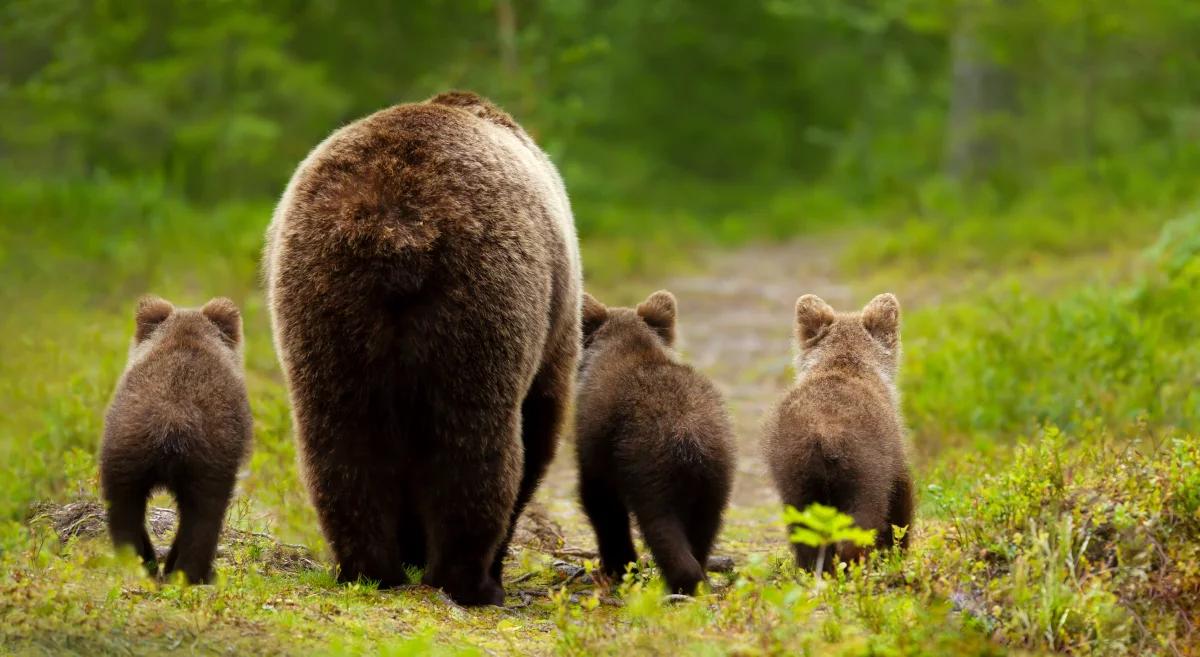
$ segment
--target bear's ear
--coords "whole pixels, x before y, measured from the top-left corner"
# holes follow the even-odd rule
[[[241,342],[242,324],[240,312],[234,302],[227,298],[221,297],[210,300],[201,310],[202,314],[219,329],[225,342],[231,347],[235,347]]]
[[[864,327],[873,337],[889,349],[895,348],[899,338],[900,306],[897,299],[892,293],[885,293],[877,296],[865,306],[862,312],[861,320]]]
[[[173,305],[164,299],[151,295],[140,297],[135,315],[135,341],[139,343],[149,337],[156,327],[168,318],[174,311]]]
[[[636,311],[639,317],[659,335],[668,347],[673,345],[675,334],[676,312],[676,299],[669,291],[659,290],[648,297],[646,301],[638,305]]]
[[[589,294],[585,292],[583,295],[582,308],[582,331],[585,342],[589,340],[594,333],[608,320],[608,311],[607,307]]]
[[[807,347],[824,335],[829,326],[835,322],[835,312],[825,301],[813,294],[805,294],[797,300],[795,309],[796,317],[796,335],[801,347]]]

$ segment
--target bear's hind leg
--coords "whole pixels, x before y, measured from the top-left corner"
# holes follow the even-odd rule
[[[802,511],[815,502],[819,501],[815,493],[823,485],[821,481],[805,475],[801,475],[790,482],[781,491],[781,496],[785,504]],[[811,572],[815,570],[819,552],[817,548],[801,543],[792,542],[791,546],[796,560],[797,567]],[[787,528],[787,534],[789,542],[795,526],[790,524]],[[823,569],[827,568],[830,560],[827,555]]]
[[[906,467],[897,478],[892,488],[889,500],[886,535],[886,544],[881,547],[894,547],[907,548],[910,540],[913,517],[913,484],[910,473]],[[899,541],[895,542],[891,525],[907,528]]]
[[[857,492],[848,503],[836,505],[844,512],[853,517],[855,525],[861,528],[876,531],[876,542],[874,546],[862,547],[849,542],[840,543],[837,547],[837,555],[842,561],[849,562],[863,559],[872,548],[879,545],[885,534],[890,535],[890,528],[887,524],[888,500],[886,494],[871,488]]]
[[[707,571],[707,562],[721,525],[722,515],[728,494],[728,489],[722,490],[718,485],[699,495],[693,504],[686,530],[688,541],[697,562]]]
[[[408,576],[414,571],[422,571],[426,566],[426,536],[421,518],[410,496],[405,502],[397,506],[396,517],[396,528],[398,543],[398,560],[407,577],[408,583],[416,583],[413,577]]]
[[[177,491],[176,498],[179,509],[179,526],[165,565],[164,575],[168,576],[177,571],[183,572],[188,582],[193,584],[210,582],[212,574],[212,567],[225,514],[232,492],[234,481],[230,480],[217,482],[208,490]]]
[[[580,495],[583,508],[595,531],[601,563],[606,575],[620,583],[629,563],[637,563],[638,557],[632,540],[629,513],[616,490],[599,478],[581,473],[580,482]]]
[[[502,582],[503,563],[517,523],[524,509],[535,493],[555,453],[558,439],[563,427],[567,407],[572,397],[572,372],[575,360],[575,347],[556,349],[536,377],[522,404],[521,435],[524,447],[523,474],[504,540],[497,552],[491,568],[491,575],[498,582]]]
[[[413,535],[400,533],[410,528],[404,522],[409,516],[397,515],[397,489],[401,484],[391,467],[372,467],[360,463],[337,468],[342,474],[337,480],[338,488],[319,487],[314,490],[313,500],[323,529],[338,567],[337,579],[341,583],[351,583],[361,580],[371,580],[386,588],[408,584],[409,580],[404,566],[405,546]],[[420,527],[420,523],[413,523],[412,527]]]
[[[119,486],[109,483],[106,487],[106,494],[108,505],[108,520],[110,535],[115,546],[119,548],[125,546],[132,547],[141,559],[144,566],[151,575],[157,575],[158,569],[157,560],[154,548],[146,528],[145,517],[150,491],[149,486]]]
[[[706,580],[705,570],[693,555],[692,548],[689,544],[683,523],[678,516],[665,510],[635,509],[635,513],[645,541],[671,592],[692,595],[700,583]]]
[[[419,468],[423,474],[420,495],[420,510],[426,534],[428,561],[422,583],[444,590],[457,603],[465,606],[504,605],[504,589],[491,574],[492,565],[508,528],[521,476],[521,450],[519,442],[519,420],[517,408],[505,413],[480,409],[473,414],[463,408],[442,418],[445,423],[435,434],[440,445]],[[468,449],[453,446],[465,437],[483,442]]]

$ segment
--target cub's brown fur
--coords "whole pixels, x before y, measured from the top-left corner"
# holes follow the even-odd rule
[[[407,583],[406,568],[424,567],[424,583],[442,588],[460,604],[502,604],[501,567],[516,519],[533,493],[552,456],[571,396],[579,347],[580,268],[572,216],[562,182],[548,158],[507,114],[473,93],[449,93],[422,103],[387,108],[335,132],[302,162],[283,195],[268,234],[266,271],[276,344],[287,377],[306,482],[344,581],[370,577],[386,586]]]
[[[691,595],[705,578],[705,566],[728,501],[734,467],[732,428],[721,397],[712,382],[689,366],[678,362],[672,350],[677,305],[671,293],[660,290],[635,309],[608,308],[585,294],[583,313],[585,344],[577,406],[577,444],[582,504],[596,532],[603,567],[608,575],[618,577],[638,558],[631,538],[629,516],[632,512],[670,590]]]
[[[215,298],[199,310],[176,309],[165,300],[148,296],[140,301],[136,314],[136,330],[128,362],[107,413],[100,459],[100,481],[107,504],[110,533],[115,545],[133,547],[151,572],[157,572],[155,552],[145,526],[146,505],[152,490],[162,487],[173,493],[179,509],[180,527],[165,563],[165,574],[181,571],[190,583],[208,582],[224,515],[234,489],[238,468],[247,455],[252,435],[252,420],[242,373],[242,334],[240,313],[231,300]]]
[[[910,527],[913,508],[912,482],[904,445],[904,429],[899,410],[896,382],[901,346],[899,326],[900,306],[892,294],[880,294],[859,313],[835,313],[829,305],[814,295],[801,296],[796,305],[796,335],[799,347],[796,384],[768,418],[765,435],[765,455],[783,502],[801,509],[816,501],[851,515],[859,527],[877,530],[876,548],[894,545],[892,526]],[[794,546],[799,566],[813,568],[817,551],[804,545]],[[858,558],[863,550],[847,543],[838,547],[839,555],[846,560]],[[898,543],[907,546],[908,532]]]

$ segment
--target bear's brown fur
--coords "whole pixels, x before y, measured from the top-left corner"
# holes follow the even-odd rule
[[[252,435],[252,420],[242,373],[240,313],[231,300],[215,298],[199,310],[176,309],[165,300],[148,296],[140,301],[136,314],[136,330],[127,364],[107,413],[100,457],[100,481],[107,505],[110,533],[115,545],[133,547],[151,572],[157,572],[155,551],[145,527],[146,506],[152,490],[162,487],[173,493],[179,509],[180,525],[165,564],[165,573],[181,572],[193,583],[209,581],[221,526],[235,486],[238,468],[247,455]]]
[[[677,306],[670,292],[658,291],[635,309],[607,308],[589,295],[584,295],[583,320],[585,348],[581,366],[576,427],[581,501],[596,533],[603,569],[617,579],[638,558],[631,538],[629,516],[631,511],[671,591],[690,595],[705,578],[705,566],[729,498],[735,461],[731,425],[720,394],[707,378],[676,359],[673,350]]]
[[[424,568],[424,583],[441,588],[461,604],[503,604],[501,566],[517,517],[534,492],[554,452],[572,394],[579,347],[580,268],[572,216],[561,179],[547,157],[509,116],[478,95],[457,92],[380,111],[333,133],[302,162],[283,195],[268,233],[266,266],[276,346],[286,373],[306,483],[345,582],[368,577],[386,586],[406,583],[408,568]]]
[[[907,460],[896,383],[900,354],[899,303],[892,294],[880,294],[859,313],[838,313],[814,294],[802,296],[796,304],[796,336],[799,349],[796,385],[782,400],[767,421],[764,444],[765,455],[783,502],[801,509],[816,501],[851,515],[859,527],[876,530],[876,548],[894,545],[892,526],[910,527],[913,508],[912,480]],[[813,569],[817,550],[803,545],[795,545],[798,566]],[[864,551],[850,544],[838,545],[838,554],[845,560],[857,559]],[[906,547],[909,535],[906,531],[899,544]]]

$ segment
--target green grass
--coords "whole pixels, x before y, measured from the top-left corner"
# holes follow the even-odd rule
[[[968,190],[938,177],[916,187],[905,201],[879,210],[884,221],[868,222],[843,254],[843,262],[853,271],[881,269],[910,276],[919,274],[956,275],[983,270],[989,274],[1048,265],[1085,253],[1109,253],[1141,248],[1154,238],[1162,224],[1195,202],[1195,188],[1188,175],[1172,174],[1157,179],[1146,173],[1154,168],[1131,162],[1092,172],[1068,165],[1048,171],[1042,179],[1015,195],[990,185]]]
[[[559,649],[568,654],[627,654],[644,650],[690,654],[999,654],[1014,649],[1092,654],[1141,654],[1188,645],[1187,624],[1200,599],[1200,532],[1200,478],[1195,474],[1200,445],[1181,437],[1146,446],[1096,430],[1070,437],[1050,427],[1030,441],[1002,450],[1007,467],[996,470],[996,460],[958,452],[927,476],[917,541],[908,557],[889,556],[820,584],[795,571],[782,554],[752,557],[716,595],[681,609],[663,609],[656,589],[636,585],[623,592],[626,605],[611,618],[580,605],[559,616]]]
[[[893,554],[820,583],[794,569],[783,548],[736,555],[740,565],[732,575],[715,575],[713,593],[683,604],[664,603],[660,582],[633,575],[613,593],[585,583],[564,584],[547,556],[523,549],[510,576],[532,575],[519,588],[533,593],[526,607],[467,611],[449,605],[437,592],[421,587],[381,592],[368,585],[338,586],[325,569],[279,572],[263,554],[276,548],[270,541],[241,542],[222,559],[220,580],[212,587],[161,586],[145,578],[132,558],[114,559],[103,539],[72,540],[63,547],[38,523],[20,547],[0,558],[6,574],[0,581],[0,638],[9,649],[71,654],[156,654],[176,648],[207,655],[232,649],[239,653],[352,654],[366,649],[383,654],[417,654],[433,645],[454,654],[555,652],[561,654],[929,654],[992,655],[1018,650],[1080,654],[1141,654],[1186,646],[1197,637],[1185,625],[1200,601],[1200,444],[1177,434],[1151,443],[1092,427],[1071,437],[1053,428],[992,456],[956,451],[926,475],[916,542],[908,555]],[[760,531],[783,532],[775,517],[764,517]]]
[[[847,277],[868,271],[903,277],[919,265],[948,287],[972,269],[1009,268],[1002,282],[925,305],[906,315],[903,399],[918,453],[919,508],[913,548],[819,583],[789,565],[779,509],[769,504],[731,509],[720,550],[735,557],[736,571],[714,576],[712,593],[683,604],[664,603],[659,584],[643,573],[611,591],[564,577],[555,557],[528,545],[518,550],[508,571],[509,609],[461,610],[422,586],[388,591],[334,584],[314,516],[297,474],[285,393],[272,350],[256,267],[270,202],[199,208],[180,202],[155,185],[111,182],[86,186],[29,182],[0,189],[0,275],[8,284],[0,293],[0,429],[0,652],[22,654],[547,654],[931,655],[1184,653],[1200,639],[1192,626],[1200,600],[1200,452],[1197,439],[1200,369],[1195,311],[1200,297],[1200,219],[1192,213],[1158,231],[1160,213],[1125,208],[1090,224],[1058,212],[1001,225],[991,216],[960,215],[961,225],[945,245],[898,232],[901,259],[851,244]],[[241,304],[246,321],[248,382],[256,425],[255,448],[229,525],[245,534],[227,544],[216,585],[191,588],[148,581],[129,558],[116,558],[102,536],[80,536],[62,543],[44,520],[30,520],[32,504],[96,498],[96,455],[105,404],[126,357],[134,298],[149,290],[188,306],[225,294]],[[615,287],[694,263],[682,244],[650,229],[643,240],[627,234],[584,240],[590,286]],[[1025,272],[1088,257],[1048,291]],[[731,218],[727,236],[696,234],[696,241],[740,243],[761,232]],[[318,562],[284,560],[278,540],[310,547]],[[961,256],[952,246],[978,243],[984,255]],[[1118,214],[1146,222],[1120,229]],[[1131,271],[1114,279],[1107,270],[1117,263]],[[566,526],[571,537],[587,536],[585,526]]]
[[[1200,330],[1194,310],[1200,297],[1200,213],[1193,213],[1168,225],[1157,242],[1141,256],[1143,276],[1125,286],[1097,283],[1046,294],[1026,288],[1017,277],[996,287],[997,291],[917,312],[906,321],[905,406],[909,420],[935,448],[956,437],[978,438],[1031,431],[1047,421],[1069,429],[1098,418],[1120,428],[1143,421],[1153,427],[1195,427],[1200,420]]]

